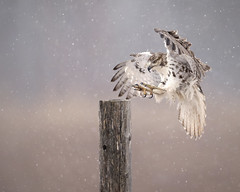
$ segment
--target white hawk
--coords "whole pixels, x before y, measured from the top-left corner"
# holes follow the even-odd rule
[[[204,131],[206,112],[205,97],[200,86],[200,82],[206,71],[210,70],[210,67],[198,59],[190,49],[191,44],[185,39],[180,38],[177,33],[177,31],[168,31],[157,29],[153,29],[164,39],[164,43],[168,53],[162,53],[158,52],[156,53],[144,52],[130,55],[132,59],[114,66],[114,70],[118,70],[111,80],[113,82],[119,80],[113,90],[116,91],[120,89],[119,97],[127,93],[126,100],[136,96],[149,97],[155,97],[156,101],[160,102],[164,97],[171,101],[178,100],[178,105],[177,107],[179,112],[178,119],[188,134],[196,139],[202,135]]]

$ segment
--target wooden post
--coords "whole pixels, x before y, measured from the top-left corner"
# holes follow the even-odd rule
[[[100,123],[99,127],[100,133],[100,150],[99,154],[100,166],[100,192],[131,192],[131,142],[130,121],[131,117],[130,106],[130,101],[114,100],[108,101],[100,101],[100,114],[99,112]]]

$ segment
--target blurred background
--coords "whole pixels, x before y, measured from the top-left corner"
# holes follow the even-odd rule
[[[176,104],[169,106],[167,102],[156,104],[154,100],[138,98],[132,100],[132,192],[170,192],[174,191],[197,192],[240,192],[240,137],[239,133],[240,95],[240,27],[239,23],[240,13],[240,0],[218,0],[206,1],[178,0],[119,1],[100,0],[96,1],[72,0],[44,0],[40,1],[22,0],[0,0],[0,192],[22,192],[63,191],[72,192],[99,191],[98,149],[99,145],[98,106],[99,100],[106,100],[117,98],[117,93],[112,92],[114,85],[110,81],[113,74],[112,68],[117,64],[130,58],[128,54],[146,51],[165,52],[162,40],[153,30],[155,27],[168,30],[178,30],[180,35],[187,38],[192,44],[192,49],[198,58],[212,66],[212,71],[208,73],[202,84],[207,100],[207,125],[203,136],[198,142],[190,139],[178,122],[177,117]]]

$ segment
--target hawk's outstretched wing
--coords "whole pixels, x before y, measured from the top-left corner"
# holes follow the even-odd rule
[[[135,96],[140,96],[140,92],[134,89],[133,85],[138,84],[145,83],[154,86],[158,86],[158,85],[161,81],[161,79],[160,74],[154,71],[148,72],[148,68],[151,63],[150,59],[153,54],[149,52],[145,52],[141,53],[135,54],[130,55],[134,58],[130,60],[119,64],[114,67],[114,70],[118,70],[116,74],[112,77],[111,81],[113,82],[117,80],[119,80],[118,81],[113,90],[116,91],[120,89],[121,88],[120,92],[119,93],[119,97],[123,95],[127,92],[126,100],[127,99],[129,99]]]
[[[187,82],[180,92],[177,92],[178,96],[178,102],[179,100],[178,107],[179,113],[178,118],[180,122],[188,134],[192,137],[199,138],[203,133],[205,124],[206,112],[205,97],[199,84],[206,71],[210,70],[210,67],[204,63],[199,59],[195,57],[194,53],[190,49],[191,43],[186,40],[179,37],[176,31],[167,31],[156,29],[155,28],[155,32],[159,33],[160,37],[164,39],[165,46],[167,50],[167,58],[168,64],[176,60],[176,63],[180,63],[186,67],[190,73]]]
[[[167,57],[169,61],[172,60],[178,61],[180,63],[186,63],[190,68],[193,74],[194,74],[199,81],[203,75],[204,77],[205,72],[209,70],[210,70],[210,68],[207,64],[203,63],[200,59],[195,57],[194,53],[190,50],[191,43],[186,40],[187,39],[180,38],[176,31],[167,31],[154,28],[155,32],[159,33],[160,37],[164,39],[165,46],[167,50]]]

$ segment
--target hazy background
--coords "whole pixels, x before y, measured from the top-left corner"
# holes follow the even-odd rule
[[[152,29],[156,27],[169,30],[177,29],[182,37],[186,37],[193,44],[192,49],[197,56],[212,67],[212,71],[208,73],[202,84],[207,100],[207,124],[204,136],[198,141],[191,140],[177,121],[176,105],[169,107],[167,103],[155,104],[154,100],[138,98],[132,101],[132,175],[133,192],[170,192],[174,191],[195,192],[240,192],[240,137],[239,132],[240,98],[240,0],[193,1],[189,0],[147,1],[110,1],[102,0],[94,1],[68,0],[62,1],[0,0],[0,192],[43,192],[47,191],[92,192],[99,190],[98,149],[99,140],[98,123],[98,101],[116,98],[117,94],[112,92],[113,85],[110,80],[113,73],[112,68],[118,63],[129,59],[129,54],[148,50],[166,52],[162,41]]]

